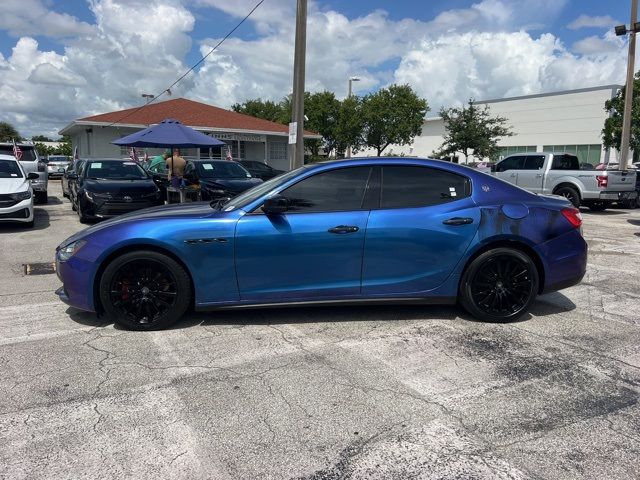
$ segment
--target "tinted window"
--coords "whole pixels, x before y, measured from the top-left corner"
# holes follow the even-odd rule
[[[23,176],[21,171],[17,163],[17,162],[9,160],[0,160],[0,178],[22,178]]]
[[[553,160],[552,167],[550,167],[554,170],[579,170],[580,166],[579,161],[577,157],[573,155],[564,154],[562,155],[554,155]]]
[[[299,182],[280,193],[291,201],[291,211],[318,212],[361,210],[363,206],[364,195],[371,170],[371,167],[359,167],[355,168],[345,168],[316,174]]]
[[[510,170],[518,170],[524,167],[525,156],[515,156],[513,157],[509,157],[503,160],[497,164],[496,169],[497,172],[502,172]]]
[[[114,179],[112,180],[122,179],[126,180],[143,179],[148,178],[147,175],[140,166],[133,162],[103,161],[92,161],[82,165],[84,171],[86,168],[86,177],[92,179]]]
[[[21,156],[20,161],[36,161],[36,152],[34,146],[28,146],[18,145],[22,153],[22,158]],[[13,156],[13,145],[0,145],[0,154],[5,154]]]
[[[538,170],[543,168],[545,159],[545,155],[531,155],[526,157],[524,165],[524,170]]]
[[[384,166],[382,174],[381,208],[388,208],[413,207],[435,205],[448,202],[468,196],[470,192],[469,179],[460,175],[436,169],[421,167],[399,166]]]
[[[247,178],[251,177],[250,173],[243,167],[236,162],[226,161],[210,162],[202,161],[194,162],[199,178]]]

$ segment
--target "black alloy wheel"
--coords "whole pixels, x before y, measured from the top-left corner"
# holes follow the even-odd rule
[[[530,257],[518,250],[507,248],[497,248],[483,253],[474,260],[466,270],[461,283],[461,302],[465,309],[475,317],[481,320],[495,322],[512,321],[524,314],[535,300],[538,291],[539,279],[537,269]]]
[[[180,265],[172,259],[162,254],[151,251],[139,251],[125,254],[112,261],[105,270],[100,282],[100,299],[106,312],[114,322],[126,328],[136,330],[152,330],[164,328],[180,319],[190,305],[191,291],[190,277]]]
[[[575,208],[580,208],[580,195],[576,189],[571,187],[560,187],[554,194],[562,196],[569,200]]]

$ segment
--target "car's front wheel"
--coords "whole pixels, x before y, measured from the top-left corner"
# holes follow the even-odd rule
[[[144,250],[126,253],[116,258],[109,263],[100,279],[99,290],[100,301],[105,312],[114,323],[133,330],[153,330],[165,328],[178,321],[189,307],[191,300],[191,281],[189,275],[179,263],[165,255],[157,252]]]
[[[539,284],[539,277],[536,266],[531,258],[521,251],[509,248],[496,248],[483,253],[473,260],[465,271],[460,285],[461,305],[474,317],[484,321],[497,322],[513,321],[528,311],[537,296]]]

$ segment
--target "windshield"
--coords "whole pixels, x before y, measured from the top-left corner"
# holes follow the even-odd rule
[[[304,167],[300,167],[300,168],[290,171],[282,175],[273,178],[252,188],[233,198],[220,207],[226,211],[233,210],[237,208],[242,208],[256,200],[261,196],[283,184],[303,171]]]
[[[132,180],[146,179],[149,177],[140,166],[133,162],[103,161],[92,161],[88,164],[86,177],[90,179]]]
[[[22,178],[23,176],[21,171],[18,165],[18,163],[12,160],[0,160],[0,178]]]
[[[197,161],[194,162],[199,178],[222,178],[226,179],[241,178],[250,178],[251,176],[249,172],[243,167],[237,163],[229,161],[208,162],[206,161]]]
[[[33,161],[37,160],[35,148],[31,146],[18,145],[22,153],[22,158],[21,156],[20,161]],[[0,154],[4,154],[13,156],[13,145],[0,145]]]

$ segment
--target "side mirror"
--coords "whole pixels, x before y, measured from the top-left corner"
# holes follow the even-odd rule
[[[29,174],[28,172],[27,179],[30,180],[36,180],[40,177],[39,176],[38,174],[34,172],[30,172]]]
[[[262,210],[267,214],[281,214],[289,210],[290,206],[290,200],[283,196],[277,195],[267,199],[263,205]]]

